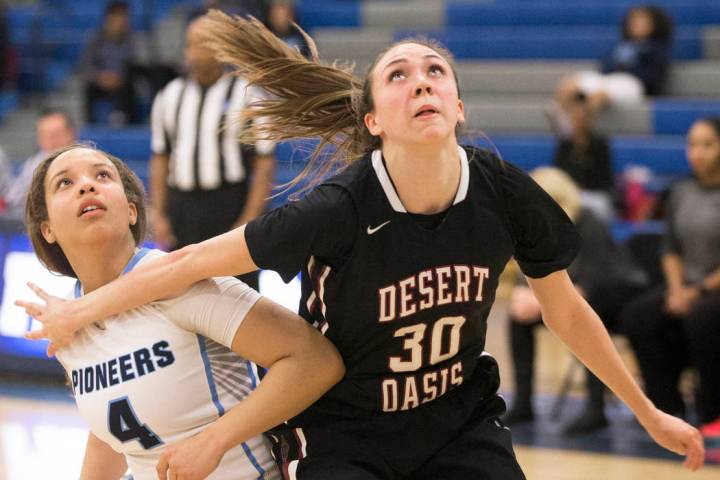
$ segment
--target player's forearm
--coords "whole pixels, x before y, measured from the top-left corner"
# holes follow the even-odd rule
[[[297,415],[311,405],[342,378],[345,370],[340,356],[334,347],[315,331],[311,331],[305,339],[296,343],[297,347],[291,354],[273,363],[257,389],[251,393],[248,397],[209,427],[206,431],[209,436],[223,452]]]
[[[265,209],[272,187],[276,164],[274,155],[263,155],[255,159],[255,165],[245,205],[241,214],[236,222],[236,226],[242,225],[250,221],[263,213]]]
[[[555,333],[581,361],[628,405],[642,423],[649,418],[655,410],[653,405],[644,395],[630,374],[616,350],[603,324],[598,316],[576,290],[565,271],[558,271],[540,279],[528,279],[528,282],[541,305],[543,319],[549,329]]]
[[[100,440],[93,434],[89,432],[86,449],[81,472],[80,480],[117,480],[124,475],[127,469],[127,465],[124,455],[115,451],[108,445]]]
[[[110,283],[68,303],[66,316],[73,320],[76,330],[95,322],[154,301],[176,295],[203,277],[198,276],[197,269],[193,269],[193,252],[198,245],[192,245],[159,257],[141,265]]]
[[[179,294],[196,282],[210,277],[240,275],[257,269],[250,256],[244,237],[244,228],[240,228],[197,244],[190,245],[144,263],[116,280],[73,301],[67,303],[66,309],[63,313],[65,317],[70,319],[74,331],[100,320],[160,299],[172,297]]]
[[[630,374],[614,346],[601,320],[582,297],[576,295],[571,298],[565,298],[561,301],[566,305],[563,311],[543,311],[543,317],[547,325],[590,370],[599,378],[622,400],[628,405],[642,423],[654,411],[654,407],[641,390]]]

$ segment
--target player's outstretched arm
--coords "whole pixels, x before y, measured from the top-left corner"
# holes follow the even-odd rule
[[[52,342],[48,354],[54,354],[55,350],[66,346],[71,342],[75,332],[87,325],[150,302],[178,294],[199,280],[216,276],[231,276],[258,270],[249,253],[244,235],[244,226],[200,243],[188,246],[143,264],[112,282],[75,300],[65,300],[49,295],[36,286],[30,285],[33,290],[45,303],[15,301],[16,305],[23,307],[28,314],[42,323],[42,329],[26,334],[29,339],[47,338]]]
[[[107,444],[96,437],[93,433],[89,433],[80,477],[80,480],[116,480],[123,476],[127,470],[127,464],[124,455],[114,450]]]
[[[658,410],[640,389],[624,365],[599,317],[578,293],[564,270],[539,279],[528,278],[528,282],[541,305],[543,319],[547,325],[594,374],[598,376],[613,392],[631,408],[642,425],[656,442],[665,448],[678,454],[686,456],[685,466],[691,470],[697,470],[704,462],[704,450],[702,438],[697,430],[683,421]]]
[[[269,369],[257,388],[246,398],[196,436],[168,447],[164,452],[157,466],[158,478],[202,479],[215,469],[225,452],[245,441],[285,421],[303,411],[344,376],[344,368],[340,355],[332,344],[307,322],[288,310],[266,299],[260,299],[249,312],[235,334],[232,347],[236,353]]]

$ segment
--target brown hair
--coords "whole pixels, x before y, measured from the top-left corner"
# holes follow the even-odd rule
[[[58,243],[48,243],[43,236],[41,230],[42,223],[48,220],[45,186],[45,179],[50,166],[55,159],[66,152],[77,149],[88,149],[98,152],[107,158],[118,170],[125,194],[129,203],[135,204],[137,211],[137,221],[134,225],[129,226],[137,246],[145,239],[146,226],[145,190],[142,183],[135,173],[120,159],[108,153],[86,144],[74,144],[54,151],[46,156],[35,169],[26,201],[25,218],[26,228],[35,252],[42,264],[51,271],[68,276],[77,277],[62,249]]]
[[[330,171],[347,165],[381,146],[380,139],[370,134],[364,123],[364,116],[373,110],[371,74],[375,66],[385,53],[397,45],[411,43],[423,45],[434,50],[450,64],[460,93],[454,62],[448,50],[434,40],[417,37],[405,39],[395,43],[380,53],[369,68],[364,80],[354,75],[351,66],[343,66],[336,63],[325,65],[320,62],[314,41],[301,29],[295,25],[309,45],[310,58],[306,59],[298,50],[288,45],[273,34],[259,21],[253,18],[232,17],[214,9],[206,17],[203,29],[208,45],[215,53],[218,59],[233,66],[237,74],[266,90],[271,97],[256,102],[241,112],[238,120],[252,125],[241,132],[240,140],[245,143],[253,143],[259,140],[283,141],[293,139],[317,137],[321,141],[313,152],[309,162],[300,174],[284,186],[289,190],[309,176],[315,179],[301,191],[309,189],[316,184]],[[263,118],[261,122],[251,120]]]

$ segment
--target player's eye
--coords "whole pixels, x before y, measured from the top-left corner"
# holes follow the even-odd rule
[[[441,66],[437,64],[431,65],[428,71],[430,75],[435,76],[441,76],[445,73],[445,69]]]
[[[391,72],[388,78],[390,81],[394,81],[399,80],[405,78],[405,73],[401,70],[396,70],[392,72]]]

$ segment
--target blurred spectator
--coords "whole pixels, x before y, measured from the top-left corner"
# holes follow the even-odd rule
[[[102,26],[94,35],[87,46],[82,62],[85,79],[85,114],[87,123],[99,123],[102,119],[96,110],[99,101],[109,102],[112,110],[109,116],[110,123],[119,125],[135,122],[135,96],[133,83],[129,77],[129,72],[134,61],[135,49],[133,34],[130,27],[130,14],[128,4],[124,1],[112,1],[107,5]]]
[[[570,177],[559,169],[552,167],[542,167],[533,171],[531,175],[548,194],[555,199],[573,221],[582,239],[582,246],[577,256],[568,269],[571,280],[610,331],[617,330],[620,308],[647,284],[647,278],[640,268],[636,266],[624,249],[615,244],[606,226],[596,218],[592,211],[581,207],[579,190]],[[509,424],[532,420],[534,416],[532,400],[535,347],[535,330],[542,322],[540,307],[531,290],[523,282],[512,291],[509,307],[509,324],[512,356],[515,375],[515,395],[513,405],[506,415],[505,420]],[[569,435],[587,432],[606,426],[607,421],[604,411],[604,386],[601,381],[586,369],[588,396],[584,409],[579,416],[569,421],[562,430]]]
[[[75,129],[72,119],[68,113],[61,109],[46,109],[41,114],[36,123],[36,140],[39,151],[24,162],[17,177],[13,179],[6,198],[8,209],[15,214],[21,214],[24,208],[26,195],[31,183],[34,170],[41,161],[48,153],[72,144],[77,141]]]
[[[305,56],[309,57],[309,47],[303,35],[294,27],[293,23],[296,22],[295,15],[294,4],[293,0],[271,0],[267,15],[267,23],[269,28],[276,36],[297,49]]]
[[[12,168],[7,156],[2,148],[0,148],[0,214],[5,213],[7,207],[6,198],[11,183],[12,173]]]
[[[250,15],[264,22],[266,21],[266,0],[202,0],[202,5],[192,9],[188,17],[189,22],[205,14],[211,9],[217,9],[222,11],[231,15],[241,15],[245,16]]]
[[[198,18],[189,25],[186,34],[185,58],[188,75],[172,81],[158,94],[153,105],[152,118],[152,156],[150,164],[150,191],[154,210],[151,218],[155,242],[162,248],[178,248],[216,236],[253,219],[264,211],[270,190],[275,167],[274,142],[259,142],[253,147],[239,144],[237,140],[241,127],[232,116],[260,96],[260,92],[241,78],[224,72],[224,67],[203,44],[202,29],[203,18]],[[255,289],[259,288],[257,271],[240,278]]]
[[[10,44],[9,30],[7,20],[7,9],[4,1],[0,0],[0,90],[6,86],[9,83],[10,69],[11,49]]]
[[[629,304],[623,314],[623,325],[636,353],[648,396],[661,410],[677,415],[685,415],[685,404],[678,388],[678,383],[682,370],[692,364],[699,372],[699,385],[695,401],[699,419],[706,433],[713,430],[720,442],[720,118],[696,120],[689,131],[687,139],[687,158],[694,176],[678,183],[672,188],[667,207],[667,229],[662,257],[665,286],[651,290]]]
[[[638,6],[629,10],[621,24],[621,39],[602,61],[601,72],[589,71],[578,72],[562,78],[556,90],[554,105],[548,113],[554,129],[562,136],[570,136],[572,127],[567,114],[567,108],[579,91],[585,94],[592,112],[596,113],[614,105],[630,105],[640,103],[646,95],[658,95],[663,93],[668,78],[672,32],[672,20],[661,8],[654,6]]]
[[[608,139],[593,130],[593,117],[586,94],[578,91],[568,105],[567,112],[572,125],[572,136],[565,138],[559,138],[554,155],[554,164],[568,174],[577,184],[581,190],[582,204],[593,211],[604,222],[608,223],[614,218],[614,208],[615,186],[611,153]]]

